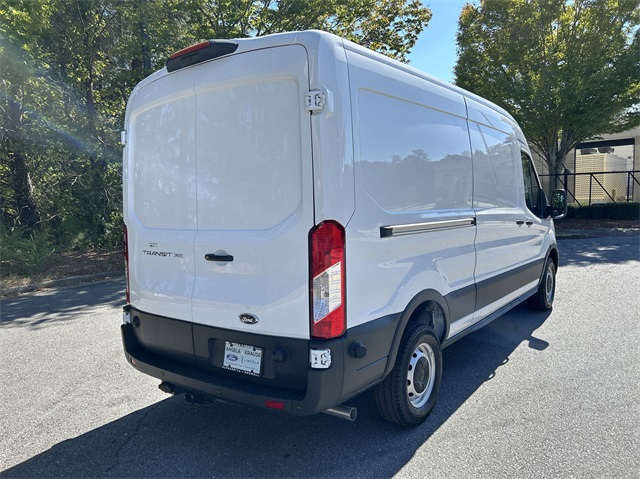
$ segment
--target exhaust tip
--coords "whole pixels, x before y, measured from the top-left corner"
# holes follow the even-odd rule
[[[352,422],[356,420],[357,416],[357,410],[356,408],[344,405],[339,405],[328,409],[322,412],[329,415],[350,421]]]

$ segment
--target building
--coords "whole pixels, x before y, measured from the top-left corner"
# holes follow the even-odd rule
[[[565,164],[567,170],[566,187],[569,193],[569,201],[584,204],[607,202],[613,202],[640,201],[640,126],[621,133],[600,136],[600,139],[583,142],[577,145],[572,154],[568,155]],[[545,189],[549,193],[551,186],[551,180],[547,166],[540,158],[536,157],[536,165]]]

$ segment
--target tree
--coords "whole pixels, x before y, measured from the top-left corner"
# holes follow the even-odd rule
[[[415,44],[419,34],[427,25],[431,17],[431,12],[418,0],[265,0],[258,1],[248,0],[230,0],[225,2],[209,0],[188,0],[187,4],[192,16],[194,29],[201,38],[232,38],[264,35],[287,31],[318,29],[335,33],[362,45],[402,61],[406,61],[406,56]]]
[[[121,205],[121,147],[119,141],[127,100],[134,86],[145,77],[163,67],[170,53],[203,39],[243,37],[314,28],[332,31],[393,57],[403,60],[430,19],[430,11],[416,0],[0,0],[0,93],[0,229],[16,229],[27,238],[37,232],[61,246],[100,246],[121,235],[119,226]]]
[[[53,240],[77,245],[100,244],[105,233],[118,228],[111,224],[121,205],[120,174],[121,149],[118,143],[126,101],[135,84],[160,66],[177,44],[194,41],[196,37],[180,35],[187,29],[185,18],[181,23],[172,20],[180,16],[180,0],[167,0],[124,2],[113,0],[0,0],[0,59],[4,66],[0,71],[0,178],[2,223],[9,228],[20,228],[27,237],[43,225]]]
[[[0,78],[0,137],[0,190],[2,194],[0,201],[2,225],[23,227],[32,232],[40,228],[41,216],[35,200],[35,190],[28,162],[29,137],[27,133],[31,120],[29,112],[25,106],[26,100],[34,90],[40,86],[34,76],[29,53],[14,46],[4,35],[0,35],[0,61],[3,66]],[[34,16],[32,24],[36,29],[41,16],[37,8],[28,13]],[[5,33],[1,28],[0,33]]]
[[[551,174],[563,172],[566,155],[581,142],[601,134],[619,132],[640,124],[640,37],[638,32],[640,23],[640,8],[635,0],[483,0],[478,8],[467,4],[461,13],[457,38],[459,56],[455,69],[456,84],[491,100],[507,109],[519,123],[533,148],[546,163]]]

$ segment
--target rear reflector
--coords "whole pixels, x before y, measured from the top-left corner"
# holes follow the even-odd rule
[[[265,407],[272,409],[280,410],[284,410],[285,409],[285,405],[282,401],[265,400]]]
[[[338,222],[330,220],[322,223],[310,231],[310,258],[311,336],[315,338],[328,339],[338,337],[344,333],[346,326],[345,312],[346,286],[345,259],[345,234],[344,229]]]
[[[172,72],[185,67],[235,52],[238,47],[238,43],[230,41],[207,40],[174,53],[169,58],[166,63],[167,72]]]

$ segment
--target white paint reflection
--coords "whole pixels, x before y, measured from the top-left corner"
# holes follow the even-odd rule
[[[358,93],[358,112],[360,124],[360,156],[358,166],[362,174],[367,192],[384,210],[395,212],[470,207],[472,192],[472,167],[466,121],[462,118],[448,114],[414,103],[361,89]]]
[[[195,102],[193,97],[183,97],[144,111],[137,115],[133,123],[134,181],[133,194],[136,198],[136,213],[146,226],[154,228],[191,229],[195,228],[195,198],[196,194],[195,175],[195,156],[194,152],[195,132],[193,113]]]

